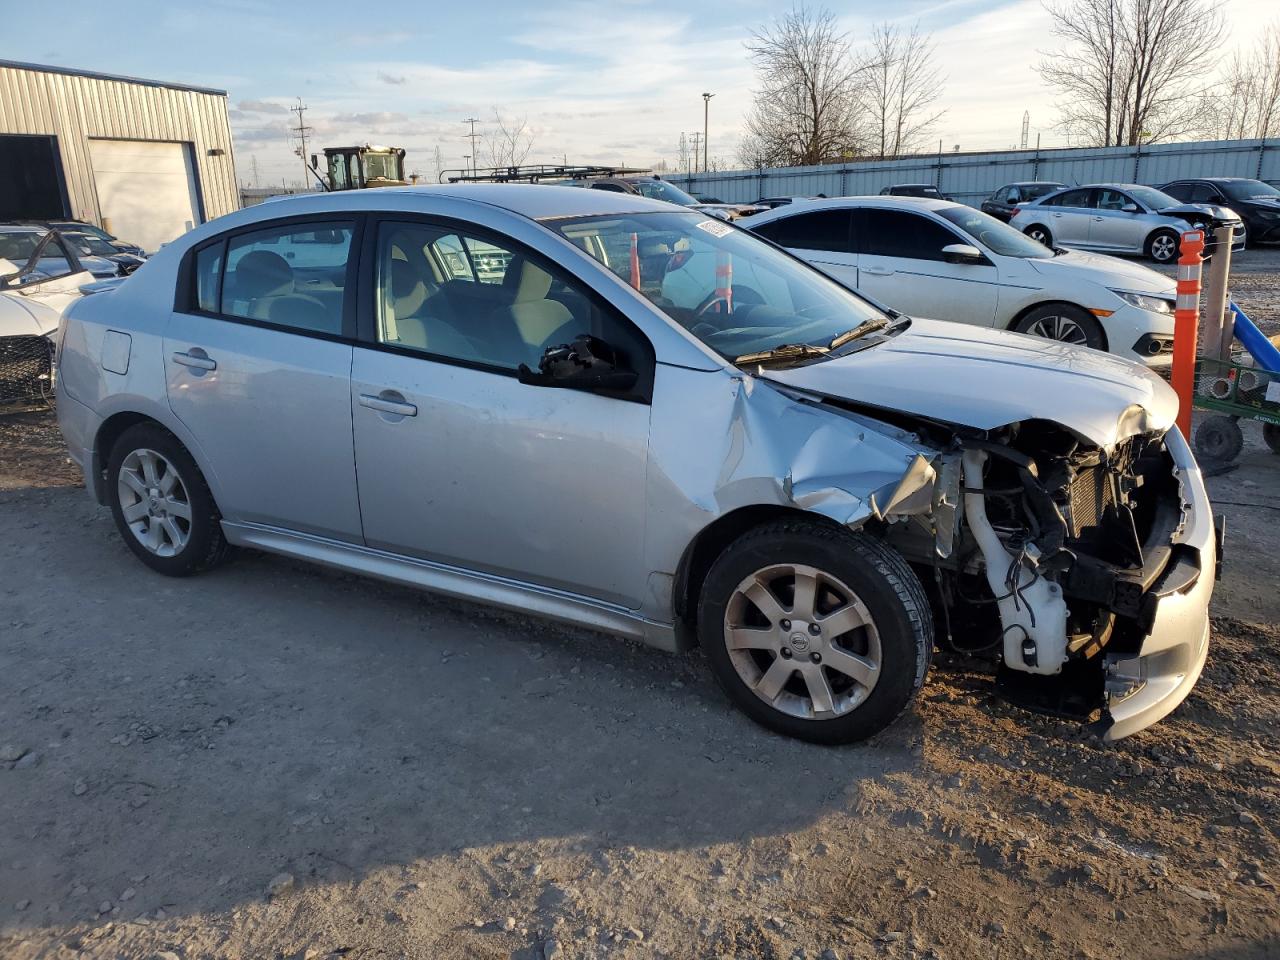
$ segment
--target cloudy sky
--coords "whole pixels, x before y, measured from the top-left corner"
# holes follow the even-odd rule
[[[370,141],[405,146],[409,169],[434,177],[434,148],[439,145],[447,167],[460,167],[470,149],[463,117],[491,120],[495,110],[527,118],[537,137],[528,162],[601,162],[649,165],[662,158],[674,164],[679,135],[703,128],[702,91],[714,91],[710,114],[711,156],[733,161],[742,120],[750,105],[753,76],[743,44],[750,32],[786,7],[780,0],[613,0],[607,3],[566,0],[364,4],[323,0],[298,3],[251,0],[128,0],[124,4],[62,0],[54,5],[6,4],[0,57],[215,87],[229,91],[238,175],[252,181],[255,159],[261,183],[301,179],[300,163],[292,154],[290,106],[301,96],[317,147]],[[1044,146],[1066,144],[1054,128],[1053,93],[1043,88],[1032,66],[1054,47],[1041,0],[848,0],[830,3],[855,43],[887,12],[904,27],[918,21],[936,41],[946,114],[935,135],[950,149],[1006,148],[1017,142],[1024,110],[1031,114],[1031,141],[1040,133]],[[1232,46],[1250,43],[1260,25],[1277,17],[1277,0],[1223,0]]]

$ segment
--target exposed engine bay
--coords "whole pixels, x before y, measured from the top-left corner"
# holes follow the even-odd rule
[[[1134,659],[1152,628],[1160,595],[1189,588],[1201,574],[1198,551],[1176,543],[1186,510],[1176,469],[1159,432],[1139,433],[1123,439],[1109,450],[1087,443],[1059,425],[1031,420],[994,431],[954,433],[944,450],[933,462],[932,503],[927,513],[881,511],[884,536],[916,566],[922,580],[935,586],[940,644],[965,653],[997,652],[1000,688],[1022,704],[1061,714],[1086,715],[1105,706],[1107,695],[1124,695],[1125,679],[1110,676],[1108,664]],[[917,428],[923,439],[932,430]]]

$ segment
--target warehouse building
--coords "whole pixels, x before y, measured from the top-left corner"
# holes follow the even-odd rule
[[[0,220],[73,218],[98,225],[121,238],[152,251],[198,224],[238,209],[226,91],[0,60]]]

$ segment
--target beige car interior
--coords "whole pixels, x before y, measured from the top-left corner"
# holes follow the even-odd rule
[[[342,326],[342,293],[341,289],[324,290],[307,288],[306,292],[298,292],[293,268],[284,257],[271,251],[256,249],[244,254],[226,275],[222,309],[230,314],[317,332],[340,334]]]
[[[535,369],[546,347],[569,341],[579,332],[589,332],[564,302],[549,297],[553,284],[553,275],[522,255],[497,251],[506,258],[500,280],[487,281],[477,276],[470,258],[464,272],[452,242],[448,249],[454,260],[438,247],[439,231],[428,228],[396,227],[381,246],[380,340],[433,354],[514,369],[523,363]],[[496,249],[486,243],[486,251]]]

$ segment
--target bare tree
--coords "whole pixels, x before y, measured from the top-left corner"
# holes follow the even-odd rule
[[[934,107],[941,94],[942,77],[934,62],[934,49],[930,36],[921,33],[917,24],[905,33],[893,24],[881,23],[873,29],[870,52],[865,64],[865,81],[862,88],[861,100],[872,131],[874,152],[882,159],[918,151],[945,112]]]
[[[1045,5],[1052,20],[1052,33],[1064,41],[1064,49],[1045,55],[1038,69],[1043,80],[1061,93],[1059,127],[1082,143],[1098,145],[1134,145],[1172,139],[1202,131],[1213,108],[1202,78],[1212,69],[1224,31],[1222,18],[1213,0],[1055,0]]]
[[[847,36],[839,30],[835,16],[827,8],[811,9],[801,3],[753,35],[746,45],[756,69],[759,86],[739,150],[740,160],[753,165],[797,165],[821,163],[860,153],[863,144],[858,97],[861,70],[852,53]]]
[[[1214,134],[1227,139],[1266,138],[1280,132],[1280,21],[1267,28],[1248,55],[1235,54],[1225,71],[1223,80],[1217,92]]]
[[[526,117],[506,116],[495,106],[493,126],[485,135],[485,143],[493,167],[517,166],[525,160],[532,150],[536,137],[534,131],[529,125]]]

